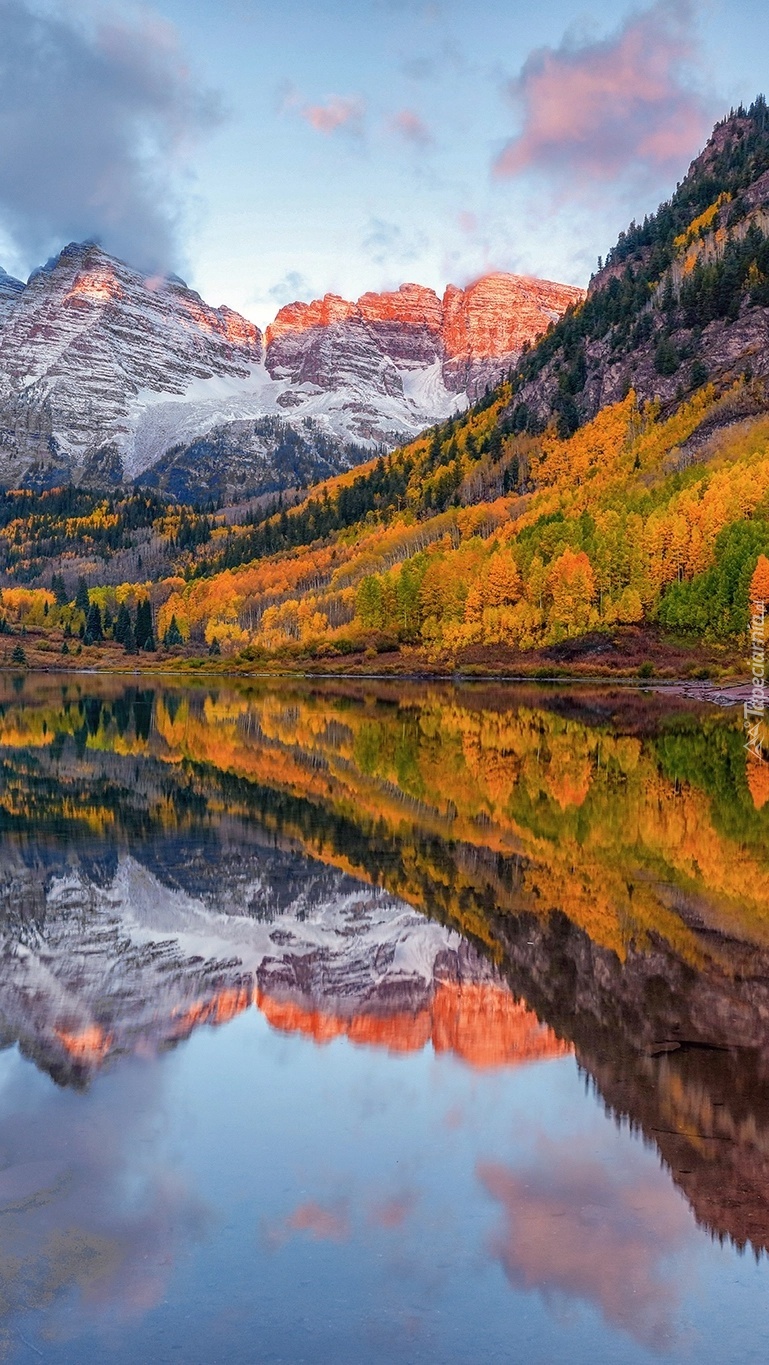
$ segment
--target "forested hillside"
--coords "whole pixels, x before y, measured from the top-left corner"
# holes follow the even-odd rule
[[[156,494],[136,494],[78,511],[61,492],[25,516],[22,494],[5,496],[6,587],[0,611],[6,632],[38,631],[47,651],[89,648],[126,647],[115,631],[123,608],[122,635],[137,646],[137,609],[151,613],[138,632],[182,662],[214,653],[246,671],[277,663],[338,667],[518,668],[586,665],[652,671],[738,666],[745,642],[751,596],[769,596],[769,117],[762,98],[722,122],[669,203],[621,236],[581,303],[556,324],[499,387],[470,409],[388,455],[318,485],[292,506],[264,499],[236,518],[174,506]],[[127,532],[130,517],[162,549],[163,567],[155,573],[145,562],[122,581],[99,566]],[[94,563],[80,589],[65,560],[85,528],[94,541]],[[46,587],[21,589],[26,577]]]

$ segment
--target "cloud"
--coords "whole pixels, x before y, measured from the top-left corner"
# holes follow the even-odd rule
[[[145,269],[166,269],[176,263],[179,227],[185,202],[181,186],[191,147],[222,120],[218,98],[199,87],[183,61],[174,28],[146,10],[132,17],[108,10],[91,22],[73,6],[42,11],[27,0],[3,0],[0,54],[0,219],[23,257],[42,260],[68,240],[96,239],[116,254]]]
[[[541,172],[574,189],[583,188],[585,181],[609,181],[627,174],[644,178],[675,172],[697,149],[711,127],[713,112],[710,103],[689,83],[698,55],[690,0],[661,0],[650,9],[630,16],[618,31],[605,40],[579,43],[566,39],[558,49],[544,48],[532,53],[508,91],[523,111],[522,131],[506,145],[493,168],[497,178],[512,177],[528,171]]]
[[[376,265],[405,265],[420,259],[429,244],[425,235],[418,231],[407,232],[396,223],[374,216],[369,221],[362,244],[363,250]]]
[[[416,146],[426,147],[433,142],[433,136],[427,125],[417,113],[410,109],[404,109],[397,112],[390,121],[390,126],[393,131],[406,141]]]
[[[308,301],[316,297],[317,292],[306,277],[300,271],[289,271],[275,284],[267,292],[269,297],[273,299],[281,306],[300,300]]]
[[[303,104],[299,110],[300,115],[313,129],[327,136],[344,129],[359,136],[362,132],[365,109],[364,101],[359,97],[349,97],[332,95],[322,104]]]
[[[572,1145],[543,1142],[538,1159],[528,1168],[515,1171],[498,1162],[480,1163],[477,1174],[490,1196],[501,1204],[505,1221],[489,1246],[493,1255],[500,1260],[512,1285],[525,1290],[537,1289],[547,1298],[561,1296],[593,1303],[608,1322],[621,1327],[652,1348],[670,1342],[677,1299],[676,1284],[666,1269],[666,1259],[686,1242],[693,1229],[687,1207],[662,1171],[651,1167],[646,1159],[625,1160],[619,1172],[590,1152],[582,1153]]]

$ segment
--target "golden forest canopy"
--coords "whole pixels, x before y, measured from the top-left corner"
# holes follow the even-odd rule
[[[739,640],[747,627],[750,586],[759,558],[769,552],[769,418],[758,417],[718,430],[751,399],[750,386],[742,379],[719,397],[709,384],[667,417],[629,393],[565,441],[549,430],[539,437],[507,436],[500,441],[496,460],[488,449],[505,396],[447,429],[311,492],[303,502],[251,526],[216,529],[201,550],[185,549],[175,577],[89,590],[87,599],[113,627],[123,603],[134,612],[142,599],[152,600],[156,643],[216,650],[246,665],[261,656],[336,655],[416,646],[440,659],[480,644],[533,650],[588,632],[646,623],[716,641]],[[0,616],[6,627],[84,635],[88,613],[46,589],[12,586],[0,590]],[[370,498],[371,486],[400,488],[397,497],[386,492],[357,522],[314,536]],[[434,507],[436,476],[451,468],[453,496]],[[687,452],[703,426],[716,429],[717,437],[694,458]],[[264,554],[269,536],[282,537],[288,548]],[[516,491],[504,490],[510,468],[516,468]],[[258,555],[248,563],[236,562],[252,550]]]
[[[103,697],[72,686],[64,700],[52,680],[49,696],[29,705],[8,691],[0,716],[0,828],[7,834],[43,819],[59,829],[102,829],[124,839],[135,829],[184,827],[205,808],[253,818],[321,860],[377,884],[470,934],[495,952],[495,918],[501,914],[562,912],[598,944],[623,956],[662,939],[694,966],[714,954],[712,931],[723,931],[762,945],[769,937],[769,799],[763,764],[746,756],[738,717],[634,698],[600,701],[608,720],[596,723],[557,695],[462,692],[433,686],[388,692],[302,688],[163,692],[115,687]],[[69,753],[80,754],[78,787]]]
[[[69,653],[104,643],[142,650],[161,645],[186,657],[212,651],[247,669],[262,662],[404,651],[451,666],[484,649],[521,653],[555,649],[577,636],[644,632],[735,649],[746,637],[751,586],[761,556],[769,556],[769,421],[763,344],[769,298],[769,117],[763,97],[725,118],[668,203],[621,235],[587,292],[518,362],[505,381],[465,412],[389,454],[291,497],[234,510],[182,508],[161,495],[138,490],[107,496],[77,488],[0,494],[0,630],[10,634],[33,630],[46,647]],[[153,620],[134,619],[147,601]]]

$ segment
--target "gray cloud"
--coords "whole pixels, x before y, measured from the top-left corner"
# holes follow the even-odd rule
[[[367,224],[366,234],[362,242],[363,250],[376,265],[406,265],[418,259],[428,245],[426,236],[417,230],[407,232],[396,223],[377,217],[372,217]]]
[[[175,265],[184,197],[180,188],[191,146],[220,122],[222,115],[216,96],[199,88],[184,63],[172,27],[146,10],[131,18],[113,11],[93,22],[69,9],[43,10],[29,0],[0,0],[0,219],[23,257],[42,259],[69,239],[96,239],[114,253],[149,271]]]
[[[612,181],[627,174],[644,178],[675,172],[698,149],[712,122],[714,109],[691,82],[699,58],[694,22],[694,7],[689,0],[660,0],[648,10],[631,14],[619,30],[605,40],[589,42],[564,41],[559,48],[544,48],[531,54],[508,91],[523,113],[522,130],[503,149],[493,168],[496,177],[512,177],[527,171],[543,172],[564,187],[581,191],[587,181]]]
[[[267,291],[269,296],[281,306],[300,300],[309,301],[318,294],[306,277],[300,271],[289,271],[275,284]]]

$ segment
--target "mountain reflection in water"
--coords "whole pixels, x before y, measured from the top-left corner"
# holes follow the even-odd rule
[[[13,1324],[75,1292],[94,1310],[56,1337],[57,1360],[102,1358],[81,1340],[105,1311],[148,1320],[174,1302],[173,1270],[210,1236],[211,1215],[199,1188],[181,1183],[172,1158],[146,1163],[169,1050],[218,1028],[212,1066],[225,1066],[224,1038],[258,1022],[259,1038],[323,1046],[330,1067],[382,1064],[382,1092],[393,1106],[394,1057],[447,1059],[463,1101],[448,1104],[432,1154],[437,1169],[471,1112],[478,1137],[469,1167],[488,1220],[482,1243],[510,1293],[591,1305],[608,1335],[584,1359],[678,1358],[688,1339],[677,1327],[684,1291],[665,1258],[691,1257],[698,1225],[724,1246],[769,1250],[769,789],[743,751],[739,717],[653,694],[380,684],[164,687],[102,678],[0,681],[0,1031],[39,1071],[12,1073],[0,1129],[0,1264],[6,1264],[7,1354],[16,1350]],[[262,1253],[274,1270],[300,1246],[344,1247],[360,1237],[407,1236],[424,1200],[407,1181],[355,1206],[351,1192],[302,1197],[262,1223]],[[537,1064],[573,1058],[590,1105],[569,1134],[551,1130],[559,1093],[573,1095],[561,1066],[544,1072]],[[471,1360],[471,1347],[392,1344],[394,1307],[370,1358]],[[514,1085],[533,1096],[523,1112],[466,1087]],[[515,1160],[491,1137],[498,1103],[517,1135]],[[306,1346],[308,1360],[348,1359],[340,1340]],[[301,1085],[319,1085],[320,1058],[308,1053]],[[561,1324],[572,1360],[582,1359],[579,1331]],[[550,1358],[544,1326],[527,1359]],[[628,1134],[642,1135],[660,1165],[652,1163]],[[117,1190],[127,1183],[135,1193],[124,1208]],[[597,1129],[602,1109],[615,1124]]]

